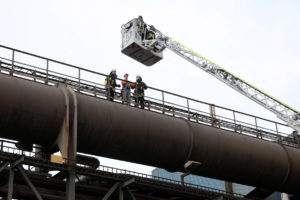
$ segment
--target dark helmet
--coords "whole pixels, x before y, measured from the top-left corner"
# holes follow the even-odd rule
[[[137,75],[136,78],[136,82],[141,82],[142,81],[142,77],[139,75]]]
[[[143,23],[143,18],[140,14],[140,16],[138,16],[138,20],[142,21]]]

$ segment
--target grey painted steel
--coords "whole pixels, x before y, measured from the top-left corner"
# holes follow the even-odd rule
[[[9,163],[10,162],[6,162],[0,166],[0,173],[8,167]]]
[[[295,194],[299,193],[300,177],[300,149],[283,146],[277,143],[265,141],[209,126],[194,123],[189,121],[139,109],[80,94],[76,94],[78,102],[78,151],[85,153],[97,155],[164,168],[173,171],[184,171],[184,164],[189,160],[201,163],[192,173],[239,183],[257,186]],[[0,92],[3,96],[0,102],[0,137],[18,139],[22,142],[31,142],[50,147],[50,140],[54,141],[59,131],[60,120],[63,120],[64,100],[60,90],[54,87],[40,85],[6,76],[0,74]],[[40,101],[47,102],[46,106],[34,106],[30,99],[36,103]],[[48,123],[33,124],[34,121],[41,121],[47,119]],[[22,93],[23,101],[18,101],[19,93]],[[14,127],[5,126],[5,123],[14,124]],[[18,114],[28,118],[17,118]],[[14,122],[5,120],[8,116]],[[23,133],[11,130],[21,130],[22,126]],[[47,96],[50,100],[40,95],[40,93]],[[25,126],[23,120],[30,124]],[[9,91],[5,86],[9,86]],[[29,107],[24,106],[29,103]],[[27,133],[24,137],[23,132]]]
[[[23,177],[30,188],[35,195],[35,197],[39,200],[43,200],[43,199],[39,193],[30,180],[26,174],[22,166],[19,165],[18,168],[19,171]]]
[[[9,173],[8,189],[7,196],[7,200],[12,200],[13,194],[14,177],[14,169],[12,168],[10,168]]]
[[[121,184],[118,182],[114,184],[105,195],[102,199],[103,200],[107,200],[114,192],[119,186]]]

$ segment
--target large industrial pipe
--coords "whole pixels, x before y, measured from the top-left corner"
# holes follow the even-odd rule
[[[137,163],[159,167],[174,171],[184,171],[184,164],[190,160],[201,163],[192,173],[205,176],[259,187],[263,187],[294,194],[300,194],[300,149],[283,146],[279,144],[258,139],[203,125],[172,117],[127,106],[80,94],[77,94],[78,104],[78,151],[85,153],[108,157]],[[23,80],[0,74],[0,91],[1,95],[0,108],[0,137],[18,140],[24,143],[35,143],[49,148],[57,137],[64,115],[64,97],[60,89]]]

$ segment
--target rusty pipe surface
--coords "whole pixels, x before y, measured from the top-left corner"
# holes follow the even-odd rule
[[[78,102],[78,152],[96,155],[164,168],[173,171],[184,171],[184,163],[189,160],[196,161],[202,163],[191,173],[200,175],[254,186],[267,188],[289,193],[299,194],[300,176],[300,149],[283,146],[279,144],[262,140],[204,125],[194,123],[189,121],[139,109],[80,94],[76,94]],[[0,91],[1,95],[0,108],[0,137],[17,140],[26,143],[34,143],[49,147],[56,140],[64,115],[64,98],[60,89],[15,78],[0,74]]]

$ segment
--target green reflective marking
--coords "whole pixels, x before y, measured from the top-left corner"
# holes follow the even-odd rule
[[[262,93],[267,96],[283,105],[288,108],[292,110],[297,113],[300,113],[300,112],[286,104],[282,102],[270,95],[263,91],[259,89],[247,82],[235,75],[223,68],[216,64],[210,60],[206,58],[200,54],[196,52],[184,45],[172,38],[168,36],[166,36],[170,39],[179,44],[190,51],[202,58],[211,63],[212,64],[216,65],[217,67],[221,69],[238,79],[245,83],[251,87]]]

